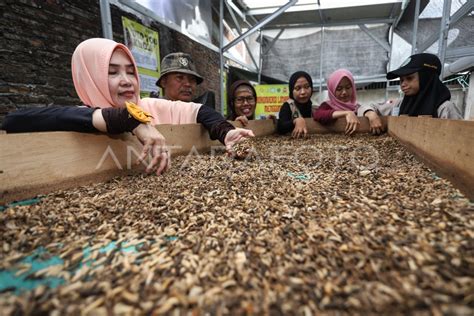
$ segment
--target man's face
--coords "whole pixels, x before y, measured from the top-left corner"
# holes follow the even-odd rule
[[[196,77],[193,75],[181,73],[169,73],[161,80],[161,84],[164,90],[164,96],[168,99],[174,101],[178,101],[191,102],[193,98],[196,89],[197,83]]]

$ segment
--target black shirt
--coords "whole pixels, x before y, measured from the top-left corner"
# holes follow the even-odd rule
[[[277,127],[278,133],[285,134],[292,131],[295,126],[293,122],[293,115],[289,104],[286,101],[282,106],[279,113],[279,117]],[[299,104],[295,102],[295,104],[303,117],[304,118],[310,118],[312,114],[312,104],[310,100],[307,104]]]

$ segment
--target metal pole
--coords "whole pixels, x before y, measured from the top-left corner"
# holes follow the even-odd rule
[[[471,12],[474,8],[474,1],[468,1],[457,11],[451,16],[450,17],[450,27],[454,27],[457,23],[459,23],[462,18]],[[419,45],[418,50],[419,52],[423,52],[427,49],[440,38],[440,34],[437,32],[433,32],[433,34],[424,42]],[[445,16],[443,13],[443,17]]]
[[[270,43],[265,51],[264,53],[263,51],[263,55],[267,55],[273,46],[285,30],[286,29],[281,29],[279,32],[273,39]]]
[[[223,51],[226,51],[244,39],[263,27],[281,14],[285,11],[290,7],[294,5],[297,1],[298,0],[290,0],[287,4],[281,7],[273,13],[262,20],[253,27],[243,34],[229,43],[224,47],[223,46]]]
[[[388,53],[388,57],[387,72],[389,72],[390,68],[391,61],[392,55],[393,36],[395,27],[395,24],[393,23],[391,28],[390,31],[390,49]],[[389,98],[389,94],[390,82],[387,78],[386,82],[385,101],[386,102],[387,102]]]
[[[450,25],[450,16],[451,4],[451,0],[444,0],[443,12],[441,24],[440,38],[439,41],[438,55],[440,59],[442,68],[444,68],[444,63],[447,43],[447,39]],[[440,77],[442,80],[442,70],[441,73]]]
[[[417,53],[417,33],[420,7],[420,0],[416,0],[416,3],[414,15],[413,29],[412,40],[412,49],[411,53],[412,55]]]
[[[102,27],[103,37],[109,39],[113,39],[112,23],[111,18],[110,5],[108,0],[100,0],[100,4],[101,20]]]
[[[322,26],[321,29],[321,40],[320,59],[320,69],[319,88],[319,102],[322,103],[323,97],[322,99],[322,94],[323,68],[323,55],[324,37],[324,26]]]
[[[322,80],[323,74],[322,70],[323,66],[323,56],[324,36],[324,29],[325,19],[322,12],[320,0],[317,1],[318,6],[318,10],[321,24],[321,37],[320,60],[320,64],[319,85],[319,103],[322,103],[323,98],[322,97],[322,84],[323,78]]]
[[[220,113],[224,115],[224,106],[225,108],[224,99],[224,94],[225,90],[224,83],[224,58],[223,54],[224,52],[223,48],[224,44],[224,36],[223,38],[224,30],[223,22],[224,16],[224,0],[220,0],[220,11],[219,13],[220,17],[219,22],[220,36],[219,43],[220,47],[219,51],[220,57],[220,107]]]
[[[375,41],[388,52],[390,49],[389,45],[388,45],[380,39],[378,38],[373,34],[370,31],[364,24],[358,24],[359,28]]]
[[[464,119],[467,120],[474,120],[474,72],[471,72],[470,77],[468,90],[466,94],[466,103],[465,101],[466,106],[464,114]]]
[[[229,12],[235,11],[233,12],[235,12],[239,15],[241,19],[245,21],[246,19],[246,18],[245,14],[241,12],[239,8],[234,4],[232,0],[225,0],[225,2],[228,7]],[[230,9],[229,7],[230,5]]]
[[[263,34],[262,30],[259,30],[260,46],[259,60],[258,75],[258,83],[261,84],[261,77],[262,71],[263,59],[262,50],[263,50],[262,46]]]
[[[228,3],[229,2],[225,2],[228,11],[236,26],[236,29],[239,35],[242,35],[242,32],[237,19],[235,15],[232,10],[232,9]],[[255,60],[248,44],[247,43],[247,42],[244,38],[243,42],[252,61],[255,67],[258,68],[258,66]]]

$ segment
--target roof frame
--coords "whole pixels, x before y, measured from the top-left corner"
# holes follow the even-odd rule
[[[286,4],[268,16],[267,16],[243,34],[241,35],[225,46],[220,49],[223,53],[247,37],[254,33],[258,30],[262,28],[289,8],[295,4],[298,0],[289,0]],[[223,18],[222,15],[221,18]]]
[[[224,2],[228,10],[228,11],[232,18],[236,26],[236,29],[240,37],[241,35],[242,37],[242,31],[237,21],[237,19],[234,13],[234,7],[233,7],[228,3],[232,1],[226,1]],[[245,38],[241,41],[243,42],[252,61],[254,65],[258,70],[259,66],[255,60],[255,59]]]
[[[385,0],[378,3],[365,3],[361,5],[354,5],[337,8],[333,6],[321,6],[319,0],[315,4],[295,4],[290,8],[276,21],[265,26],[264,30],[298,27],[302,28],[309,27],[334,26],[342,26],[364,24],[392,24],[403,10],[402,5],[406,0]],[[248,17],[254,16],[256,20],[260,20],[267,14],[271,14],[276,10],[277,6],[254,9],[250,9],[243,5],[241,1],[237,0],[242,12]],[[341,9],[348,11],[338,15]],[[381,13],[377,12],[379,9],[383,9]],[[304,12],[300,8],[305,8]],[[348,13],[351,17],[347,18]]]
[[[456,25],[461,19],[463,17],[471,12],[474,8],[474,1],[467,1],[463,6],[450,17],[449,22],[449,26],[452,27]],[[418,50],[420,52],[422,52],[426,50],[438,40],[439,40],[441,29],[440,32],[433,33],[426,41],[419,45]]]
[[[272,30],[284,28],[288,29],[295,28],[303,28],[316,27],[314,28],[323,27],[346,26],[350,26],[362,24],[391,24],[395,22],[396,18],[376,18],[374,19],[360,19],[356,21],[346,22],[330,22],[320,23],[316,22],[310,23],[303,23],[295,24],[287,25],[289,24],[274,25],[264,28],[264,30]]]

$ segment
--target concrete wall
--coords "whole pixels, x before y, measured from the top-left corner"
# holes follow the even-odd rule
[[[20,108],[60,105],[79,105],[80,101],[75,91],[70,71],[70,60],[75,47],[83,40],[93,37],[102,37],[99,0],[83,0],[79,1],[67,0],[24,0],[22,1],[0,1],[0,8],[2,15],[0,22],[1,37],[0,42],[2,50],[0,57],[2,68],[0,75],[0,124],[7,112]],[[207,48],[176,31],[157,23],[151,23],[149,27],[158,31],[160,38],[160,53],[161,57],[171,52],[182,51],[190,53],[196,62],[197,70],[207,80],[199,86],[198,94],[210,89],[217,95],[216,104],[220,104],[219,54]],[[123,42],[123,31],[121,17],[125,16],[140,23],[145,24],[140,18],[133,14],[122,10],[115,5],[111,5],[112,22],[114,39],[119,42]]]

